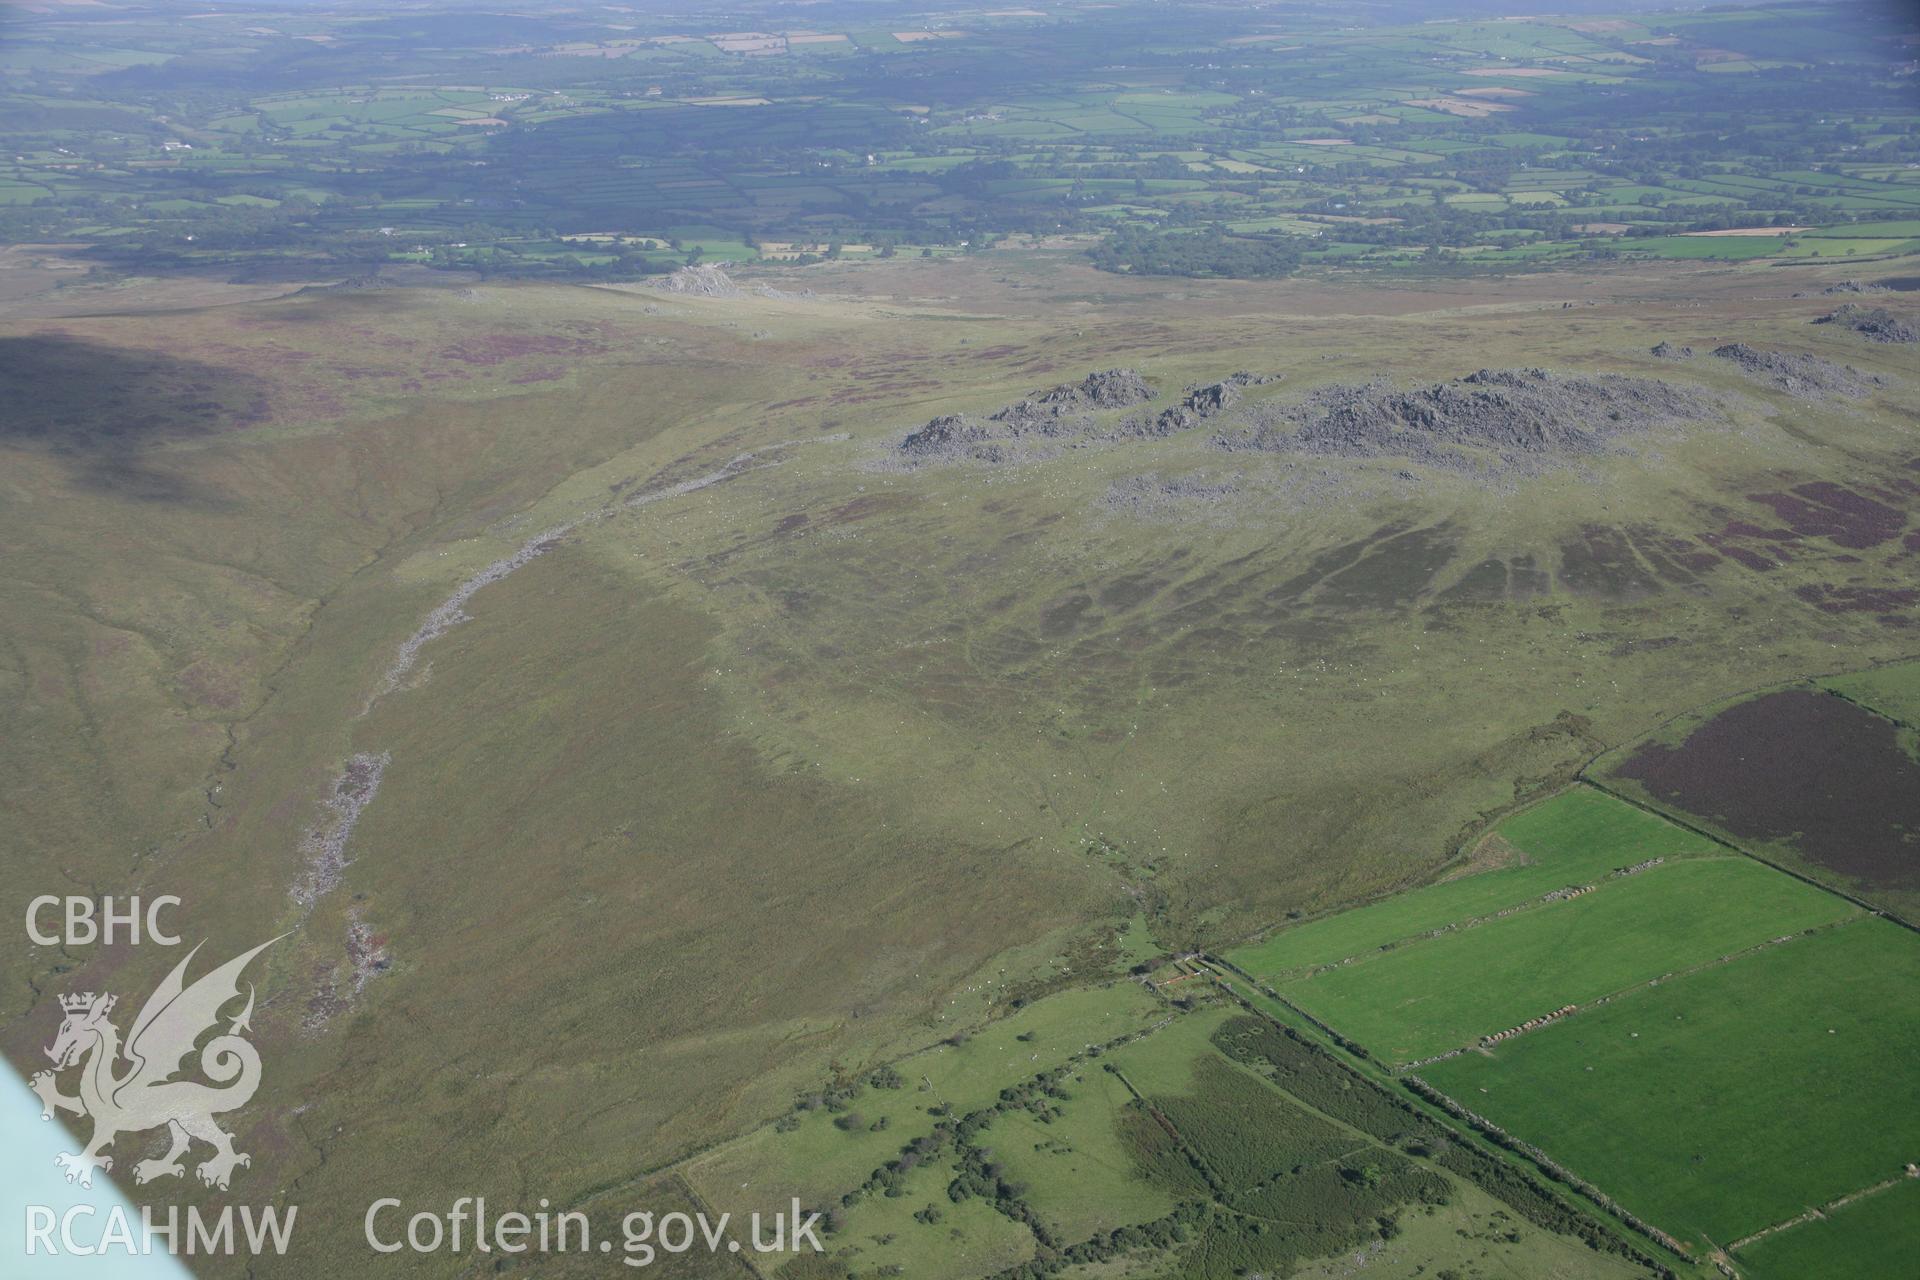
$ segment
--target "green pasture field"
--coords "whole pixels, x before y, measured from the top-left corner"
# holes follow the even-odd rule
[[[1511,1208],[1470,1184],[1455,1182],[1453,1204],[1445,1208],[1420,1207],[1401,1212],[1395,1220],[1399,1231],[1392,1239],[1376,1241],[1329,1258],[1307,1262],[1291,1273],[1291,1280],[1353,1280],[1356,1274],[1368,1280],[1428,1280],[1447,1275],[1525,1280],[1645,1280],[1648,1272],[1631,1262],[1594,1251],[1577,1240],[1538,1229],[1520,1218]],[[1356,1257],[1364,1257],[1364,1270],[1356,1271]]]
[[[1197,1094],[1196,1065],[1215,1053],[1211,1037],[1239,1012],[1226,1004],[1215,1004],[1179,1018],[1151,1036],[1105,1055],[1105,1064],[1114,1067],[1145,1097]]]
[[[1920,1256],[1920,1180],[1904,1177],[1893,1186],[1737,1249],[1733,1255],[1750,1280],[1885,1280],[1911,1272],[1915,1258]]]
[[[1899,240],[1920,238],[1920,218],[1906,220],[1865,222],[1814,229],[1802,234],[1809,239],[1833,238],[1852,239],[1892,239]],[[1915,193],[1913,202],[1920,205],[1920,193]]]
[[[1471,873],[1310,922],[1281,929],[1260,942],[1226,953],[1227,960],[1266,982],[1303,967],[1336,962],[1385,945],[1490,914],[1571,885],[1589,883],[1615,869],[1658,857],[1690,857],[1719,850],[1712,842],[1595,788],[1576,787],[1502,821],[1485,850],[1508,859],[1494,869]]]
[[[1566,1005],[1581,1004],[1787,934],[1832,923],[1858,911],[1849,903],[1741,856],[1683,860],[1602,885],[1592,893],[1399,948],[1280,986],[1286,998],[1386,1060],[1404,1063],[1452,1050]]]
[[[1834,1199],[1901,1174],[1920,1141],[1920,1081],[1911,1068],[1920,1052],[1920,1025],[1910,997],[1920,982],[1920,937],[1891,922],[1865,918],[1657,985],[1484,1051],[1471,1052],[1421,1069],[1426,1080],[1602,1188],[1631,1210],[1676,1236],[1722,1246]]]
[[[1675,259],[1711,259],[1744,260],[1780,256],[1785,252],[1784,244],[1787,236],[1667,236],[1638,238],[1623,242],[1623,252]]]
[[[1823,239],[1808,238],[1799,240],[1784,250],[1782,257],[1797,259],[1811,258],[1882,257],[1920,251],[1920,239],[1897,240],[1893,239],[1832,237]]]

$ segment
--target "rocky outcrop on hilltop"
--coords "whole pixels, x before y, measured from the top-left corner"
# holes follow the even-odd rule
[[[1607,452],[1616,437],[1666,424],[1710,418],[1718,412],[1714,400],[1702,392],[1660,380],[1614,375],[1570,375],[1531,368],[1481,371],[1450,381],[1404,390],[1384,381],[1319,387],[1301,400],[1275,407],[1247,431],[1216,438],[1222,449],[1354,457],[1403,457],[1425,464],[1478,470],[1533,461],[1562,460]]]
[[[1866,307],[1853,303],[1847,303],[1825,316],[1817,318],[1813,323],[1839,325],[1872,341],[1890,343],[1914,343],[1920,340],[1920,330],[1883,307]]]
[[[922,454],[935,453],[984,442],[992,439],[992,432],[986,427],[959,414],[949,414],[936,417],[906,437],[899,446],[905,452]]]
[[[1759,349],[1737,341],[1715,348],[1711,355],[1728,361],[1748,376],[1767,383],[1777,389],[1802,399],[1822,399],[1834,396],[1858,397],[1887,384],[1886,378],[1815,356]]]
[[[905,436],[897,448],[914,460],[954,457],[980,461],[1004,461],[1016,456],[1015,443],[1079,446],[1163,437],[1193,428],[1240,405],[1244,388],[1277,382],[1282,375],[1236,372],[1214,383],[1187,385],[1177,402],[1156,412],[1148,407],[1115,421],[1113,413],[1155,400],[1156,390],[1136,370],[1114,369],[1095,372],[1078,381],[1060,384],[1013,402],[978,420],[956,414],[940,415]],[[1033,456],[1032,448],[1017,452],[1019,457]]]
[[[1245,372],[1237,372],[1216,383],[1189,386],[1178,404],[1163,410],[1155,417],[1129,420],[1122,423],[1116,434],[1125,437],[1161,437],[1192,429],[1208,419],[1233,408],[1241,402],[1241,388],[1275,382],[1282,378],[1279,374],[1256,375]]]
[[[1482,475],[1531,470],[1619,450],[1618,438],[1668,425],[1724,418],[1726,398],[1704,389],[1661,379],[1611,374],[1576,374],[1524,368],[1480,371],[1456,379],[1408,388],[1383,379],[1325,386],[1290,400],[1245,397],[1246,388],[1278,382],[1279,375],[1232,374],[1216,382],[1188,385],[1174,403],[1156,409],[1148,405],[1116,419],[1113,411],[1152,400],[1153,388],[1133,370],[1108,370],[1025,397],[981,419],[962,414],[942,414],[903,436],[893,457],[910,466],[939,459],[984,462],[1036,461],[1062,450],[1152,441],[1211,425],[1209,445],[1226,452],[1284,454],[1302,458],[1395,458]],[[1134,489],[1113,499],[1131,509],[1191,495]],[[1686,359],[1692,352],[1662,344],[1665,359]]]
[[[1888,291],[1885,286],[1870,282],[1850,279],[1837,282],[1812,293],[1805,291],[1798,291],[1792,294],[1792,298],[1799,299],[1815,296],[1849,295],[1882,293]]]
[[[920,458],[940,456],[969,456],[979,460],[997,460],[1005,456],[1003,445],[1027,438],[1058,438],[1089,435],[1098,429],[1099,413],[1130,407],[1153,398],[1156,392],[1138,372],[1126,368],[1093,372],[1077,382],[1064,383],[1026,397],[998,409],[981,422],[958,414],[940,415],[906,436],[899,445],[900,452]]]
[[[714,298],[733,298],[742,296],[742,291],[718,264],[708,264],[683,266],[657,282],[656,287],[666,292],[688,296]]]
[[[1153,398],[1154,390],[1137,372],[1129,369],[1114,369],[1092,373],[1079,382],[1062,384],[1004,407],[991,415],[991,421],[1007,424],[1017,432],[1046,428],[1071,416],[1096,411],[1125,408]]]

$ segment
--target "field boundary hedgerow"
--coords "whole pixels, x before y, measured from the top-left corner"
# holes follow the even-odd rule
[[[1796,1217],[1769,1226],[1724,1246],[1730,1252],[1736,1252],[1762,1240],[1806,1223],[1823,1218],[1844,1207],[1901,1185],[1914,1175],[1904,1174],[1885,1179],[1811,1208]]]

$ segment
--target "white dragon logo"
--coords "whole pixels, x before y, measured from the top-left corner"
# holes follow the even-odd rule
[[[221,1008],[240,995],[238,977],[249,962],[277,938],[244,953],[187,986],[183,977],[199,946],[177,965],[142,1007],[122,1048],[117,1028],[107,1019],[118,997],[90,992],[60,997],[65,1017],[48,1055],[57,1065],[34,1076],[30,1085],[42,1101],[44,1121],[57,1110],[92,1117],[92,1133],[84,1151],[55,1157],[68,1181],[90,1188],[95,1168],[111,1173],[114,1160],[103,1153],[121,1134],[168,1126],[171,1144],[163,1158],[142,1160],[134,1168],[136,1183],[185,1173],[181,1160],[195,1138],[216,1148],[195,1172],[202,1183],[225,1190],[236,1167],[250,1164],[250,1156],[234,1150],[232,1137],[214,1122],[213,1115],[234,1111],[251,1099],[260,1082],[260,1059],[254,1046],[239,1033],[248,1030],[255,997],[249,983],[246,1007],[199,1050],[199,1068],[216,1086],[174,1077],[204,1031],[217,1028]],[[83,1063],[77,1098],[60,1093],[55,1074]],[[130,1066],[120,1075],[114,1070],[123,1057]]]

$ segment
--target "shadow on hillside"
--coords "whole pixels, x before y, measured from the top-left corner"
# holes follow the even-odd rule
[[[61,334],[0,337],[0,444],[40,445],[65,454],[119,453],[142,445],[189,438],[258,423],[268,418],[270,403],[265,385],[252,375],[167,354],[105,345]]]
[[[264,421],[271,411],[266,385],[249,374],[163,353],[111,346],[61,334],[0,337],[0,445],[44,450],[71,462],[74,483],[84,488],[142,502],[202,503],[223,501],[180,473],[154,464],[144,453],[147,446],[195,438]]]

